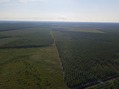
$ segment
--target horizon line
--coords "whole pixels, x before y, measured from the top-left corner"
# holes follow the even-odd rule
[[[56,20],[58,21],[50,20],[51,21],[47,20],[49,21],[43,20],[45,21],[41,20],[42,21],[38,20],[1,20],[0,18],[0,22],[60,22],[73,23],[119,23],[119,22],[115,22],[107,21],[109,22],[105,21],[64,21]]]

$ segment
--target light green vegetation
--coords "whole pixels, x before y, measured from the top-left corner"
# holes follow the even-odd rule
[[[50,34],[50,30],[47,29],[49,28],[37,28],[33,27],[35,28],[28,28],[17,30],[1,31],[0,34],[1,35],[0,40],[1,44],[0,42],[0,47],[20,47],[37,46],[41,47],[39,46],[46,46],[50,45],[53,41],[51,36]]]
[[[57,29],[66,31],[70,31],[83,32],[96,33],[104,33],[103,31],[99,31],[101,30],[94,28],[96,29],[92,28],[85,28],[73,27],[65,27],[57,26],[59,27],[55,26],[50,27],[53,29]]]
[[[61,68],[59,61],[59,58],[55,46],[49,46],[51,47],[39,48],[35,48],[17,49],[8,49],[0,50],[0,89],[57,89],[66,89]]]
[[[66,85],[65,84],[63,75],[62,66],[60,65],[60,61],[57,49],[55,45],[53,43],[53,39],[50,33],[50,31],[46,26],[45,28],[41,27],[23,28],[18,29],[18,30],[14,26],[12,31],[12,29],[3,31],[0,31],[0,89],[67,89]]]
[[[79,29],[80,32],[84,32],[97,33],[103,33],[105,32],[95,29]]]

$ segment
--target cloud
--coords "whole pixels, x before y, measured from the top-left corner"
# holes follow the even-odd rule
[[[0,3],[5,3],[10,2],[10,0],[0,0]]]
[[[18,0],[23,3],[35,2],[40,2],[49,1],[47,0]]]
[[[14,3],[14,1],[17,2],[23,3],[26,4],[30,2],[41,2],[50,1],[48,0],[0,0],[0,3],[8,3],[13,1]]]

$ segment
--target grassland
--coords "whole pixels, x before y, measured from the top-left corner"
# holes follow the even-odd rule
[[[79,32],[83,32],[96,33],[105,33],[102,31],[99,30],[101,29],[93,28],[85,28],[73,27],[69,27],[65,26],[67,27],[57,26],[54,26],[50,27],[54,30],[59,29],[59,30],[68,31],[73,31],[77,32],[75,31]]]
[[[17,28],[18,30],[13,26],[14,29],[10,28],[10,30],[5,29],[4,31],[2,30],[0,32],[0,89],[67,89],[67,88],[64,81],[63,74],[60,63],[60,61],[56,46],[55,47],[54,42],[49,30],[48,29],[48,28],[37,27],[27,28],[18,29],[18,26]]]
[[[58,55],[56,51],[57,51],[55,47],[53,46],[49,46],[51,47],[39,48],[34,48],[10,49],[4,49],[0,50],[0,89],[57,89],[66,89],[66,87],[64,81],[62,72],[61,67],[59,64],[59,62]]]
[[[0,38],[1,43],[0,44],[0,48],[17,48],[21,47],[19,48],[32,47],[46,47],[53,43],[53,42],[52,38],[50,34],[50,30],[49,30],[46,28],[37,28],[33,27],[35,28],[28,28],[17,30],[2,31],[0,32],[1,38],[0,36],[1,40]]]

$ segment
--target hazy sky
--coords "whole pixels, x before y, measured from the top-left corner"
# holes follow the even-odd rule
[[[0,0],[0,20],[30,20],[47,21],[70,21],[89,22],[119,22],[119,0]]]

